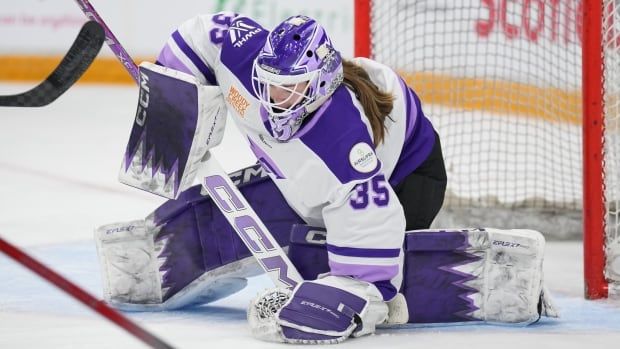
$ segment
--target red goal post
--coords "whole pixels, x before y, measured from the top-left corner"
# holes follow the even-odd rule
[[[603,95],[604,91],[603,78],[602,14],[603,0],[590,0],[584,2],[583,13],[583,35],[582,54],[583,84],[582,88],[583,98],[583,220],[584,227],[583,234],[585,294],[588,299],[606,298],[608,294],[608,285],[604,274],[605,264],[605,219],[606,211],[604,185],[603,147],[604,133]]]
[[[620,0],[397,0],[387,1],[355,0],[355,55],[373,58],[396,69],[421,97],[425,111],[441,135],[449,180],[445,206],[435,222],[435,226],[492,226],[500,228],[530,228],[540,230],[550,239],[583,237],[584,254],[585,296],[591,299],[611,297],[620,293]]]

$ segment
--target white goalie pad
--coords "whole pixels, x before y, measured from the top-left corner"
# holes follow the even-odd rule
[[[465,284],[479,291],[469,295],[477,309],[472,313],[472,317],[491,323],[529,324],[538,320],[540,316],[557,317],[557,312],[551,301],[549,293],[543,287],[543,265],[545,242],[543,235],[537,231],[520,229],[504,230],[486,228],[470,234],[470,248],[465,251],[483,257],[480,261],[463,266],[461,271],[479,276]]]
[[[195,77],[185,73],[150,63],[145,62],[140,65],[140,85],[138,105],[134,122],[119,175],[120,182],[173,200],[183,191],[192,185],[201,159],[207,150],[219,144],[223,136],[227,112],[222,94],[218,86],[208,86],[200,84]]]
[[[412,323],[440,323],[448,320],[453,323],[476,321],[499,324],[526,325],[537,321],[541,316],[554,317],[558,316],[548,291],[544,288],[543,267],[545,240],[542,234],[536,231],[522,229],[504,230],[489,228],[421,230],[407,232],[405,246],[406,252],[403,285],[401,289],[405,299],[399,296],[388,303],[390,314],[387,324]],[[429,304],[429,307],[415,308],[421,304]]]
[[[95,230],[96,246],[102,273],[103,297],[106,302],[119,309],[131,311],[150,311],[173,310],[195,305],[209,303],[232,294],[244,288],[247,284],[247,277],[261,274],[253,257],[242,259],[205,272],[183,288],[171,295],[166,294],[169,289],[165,287],[162,279],[165,272],[160,270],[160,266],[165,262],[166,256],[160,255],[165,245],[165,240],[155,240],[157,229],[144,220],[105,225]]]
[[[94,232],[100,265],[102,269],[103,293],[104,299],[109,302],[155,304],[162,302],[161,277],[158,271],[153,238],[148,233],[143,220],[138,220],[130,222],[113,224],[100,227]]]

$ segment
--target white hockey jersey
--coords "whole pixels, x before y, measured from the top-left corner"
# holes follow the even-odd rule
[[[434,129],[422,112],[419,99],[397,74],[387,67],[368,59],[358,58],[353,60],[365,69],[379,89],[394,94],[394,108],[386,123],[385,141],[377,147],[373,145],[372,131],[362,106],[349,89],[342,84],[329,100],[313,113],[292,139],[282,143],[272,137],[266,111],[254,94],[251,79],[252,65],[270,33],[252,19],[227,12],[198,16],[182,24],[171,36],[158,57],[159,64],[194,75],[204,84],[219,85],[225,97],[229,112],[240,131],[246,136],[249,146],[293,209],[310,225],[326,227],[327,231],[327,245],[331,274],[346,275],[375,283],[388,299],[400,287],[402,266],[402,247],[405,228],[405,219],[402,207],[392,188],[422,163],[431,151],[435,141]]]

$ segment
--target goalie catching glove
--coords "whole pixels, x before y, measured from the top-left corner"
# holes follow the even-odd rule
[[[281,289],[267,290],[252,301],[248,310],[248,318],[253,335],[258,339],[276,342],[315,344],[339,343],[351,336],[357,337],[374,333],[376,325],[384,323],[388,316],[388,308],[379,291],[373,284],[367,282],[340,276],[327,276],[317,280],[300,283],[293,291]]]

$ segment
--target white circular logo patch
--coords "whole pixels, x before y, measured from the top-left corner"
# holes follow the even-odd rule
[[[349,161],[353,168],[359,172],[364,173],[368,173],[373,171],[377,167],[378,161],[376,156],[373,150],[369,144],[361,142],[353,146],[350,152],[349,157]]]

